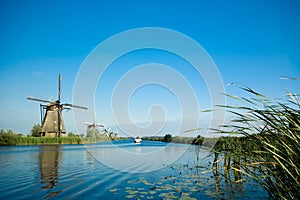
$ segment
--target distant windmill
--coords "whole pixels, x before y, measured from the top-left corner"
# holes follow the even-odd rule
[[[70,111],[71,107],[75,108],[84,109],[86,110],[88,108],[81,106],[79,106],[67,103],[63,104],[61,102],[60,83],[61,77],[59,73],[58,78],[58,100],[53,101],[40,99],[32,97],[31,97],[26,98],[29,100],[40,101],[38,102],[49,103],[46,105],[40,104],[41,116],[41,121],[42,127],[40,131],[41,136],[52,137],[62,137],[66,136],[66,132],[62,115],[62,111],[65,109]],[[46,111],[46,113],[43,112]]]
[[[104,131],[103,129],[101,133],[104,135],[107,135],[105,136],[109,137],[109,131],[111,131],[111,128],[107,127],[109,128],[105,128]]]
[[[96,121],[96,116],[94,113],[94,118],[92,123],[90,122],[85,122],[85,126],[86,124],[87,126],[88,131],[93,131],[97,129],[97,127],[103,127],[105,126],[101,124],[97,124]]]

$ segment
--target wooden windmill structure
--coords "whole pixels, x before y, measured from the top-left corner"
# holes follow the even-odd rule
[[[87,131],[93,131],[97,129],[97,127],[102,127],[103,129],[104,125],[100,124],[97,124],[96,120],[96,116],[94,113],[94,118],[92,123],[90,122],[85,122],[85,125],[87,125]]]
[[[66,136],[66,132],[63,119],[62,112],[64,109],[69,110],[73,107],[74,108],[84,109],[86,110],[88,108],[67,103],[61,103],[60,83],[61,77],[59,73],[58,78],[58,99],[54,101],[40,99],[32,97],[29,97],[26,99],[31,100],[42,102],[47,104],[48,105],[40,104],[41,118],[41,122],[42,126],[40,131],[40,135],[42,136],[49,137],[64,137]]]
[[[94,113],[94,117],[93,122],[85,122],[85,125],[87,125],[87,135],[85,136],[90,137],[96,137],[100,136],[99,133],[98,129],[96,128],[101,127],[103,128],[105,126],[101,124],[98,124],[96,121],[96,116]]]

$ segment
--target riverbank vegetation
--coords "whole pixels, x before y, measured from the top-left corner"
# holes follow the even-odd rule
[[[199,135],[195,138],[191,137],[184,137],[178,136],[172,137],[172,135],[170,134],[166,134],[166,135],[162,137],[163,136],[149,136],[143,137],[143,140],[155,141],[166,142],[178,143],[185,144],[196,144],[201,145],[203,143],[204,139],[203,137]]]
[[[234,174],[240,174],[237,178],[238,181],[242,181],[241,174],[249,176],[254,179],[264,187],[272,198],[277,199],[300,199],[300,107],[298,95],[288,93],[287,98],[273,100],[249,88],[242,88],[246,91],[251,94],[251,98],[237,97],[229,96],[235,99],[240,106],[225,106],[232,115],[231,123],[223,126],[220,130],[215,130],[219,133],[227,134],[231,137],[220,138],[214,147],[215,159],[213,163],[213,169],[218,175],[222,167],[225,178],[227,177],[230,171]],[[243,137],[232,137],[237,135]],[[223,166],[219,166],[221,162]]]
[[[77,144],[92,143],[108,141],[114,140],[118,140],[131,139],[127,137],[116,137],[111,134],[109,134],[113,136],[107,136],[107,134],[100,134],[98,130],[95,131],[91,130],[87,132],[86,136],[82,135],[77,135],[71,132],[69,133],[67,137],[58,137],[54,138],[44,137],[40,137],[38,132],[40,125],[36,123],[33,127],[31,131],[31,135],[25,135],[15,132],[11,130],[6,130],[0,129],[0,145],[4,146],[13,145],[31,145],[54,144]],[[197,138],[175,136],[173,138],[171,134],[167,134],[163,137],[157,137],[159,136],[151,137],[143,137],[143,140],[157,141],[166,142],[180,143],[185,144],[196,144],[201,145],[204,139],[204,138],[199,135]]]
[[[4,146],[13,145],[33,145],[54,144],[76,144],[93,143],[107,141],[111,140],[106,135],[102,134],[97,135],[97,137],[85,137],[73,134],[74,133],[70,133],[69,132],[68,137],[57,137],[53,138],[43,137],[37,137],[30,135],[25,136],[25,135],[18,133],[13,132],[15,131],[9,130],[5,130],[1,129],[0,132],[0,145]]]

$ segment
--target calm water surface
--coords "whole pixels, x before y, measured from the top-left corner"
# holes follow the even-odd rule
[[[207,155],[203,158],[197,159],[197,149],[193,146],[178,144],[165,145],[167,143],[145,141],[141,144],[134,144],[132,140],[86,145],[60,145],[38,146],[20,146],[0,147],[0,199],[178,199],[182,198],[209,199],[264,199],[268,197],[267,193],[257,184],[252,180],[241,175],[232,174],[225,176],[218,172],[212,170],[213,154],[209,154],[208,150],[202,150],[198,155]],[[152,161],[147,158],[150,151],[159,161]],[[180,158],[173,163],[174,155]]]

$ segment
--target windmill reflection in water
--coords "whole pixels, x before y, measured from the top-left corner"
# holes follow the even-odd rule
[[[41,188],[43,189],[47,189],[47,195],[45,198],[53,197],[62,192],[62,190],[55,191],[55,189],[54,189],[57,185],[59,173],[59,168],[61,164],[62,158],[62,151],[60,151],[60,146],[58,145],[41,145],[40,148],[39,154],[40,174],[41,184],[42,184]]]

